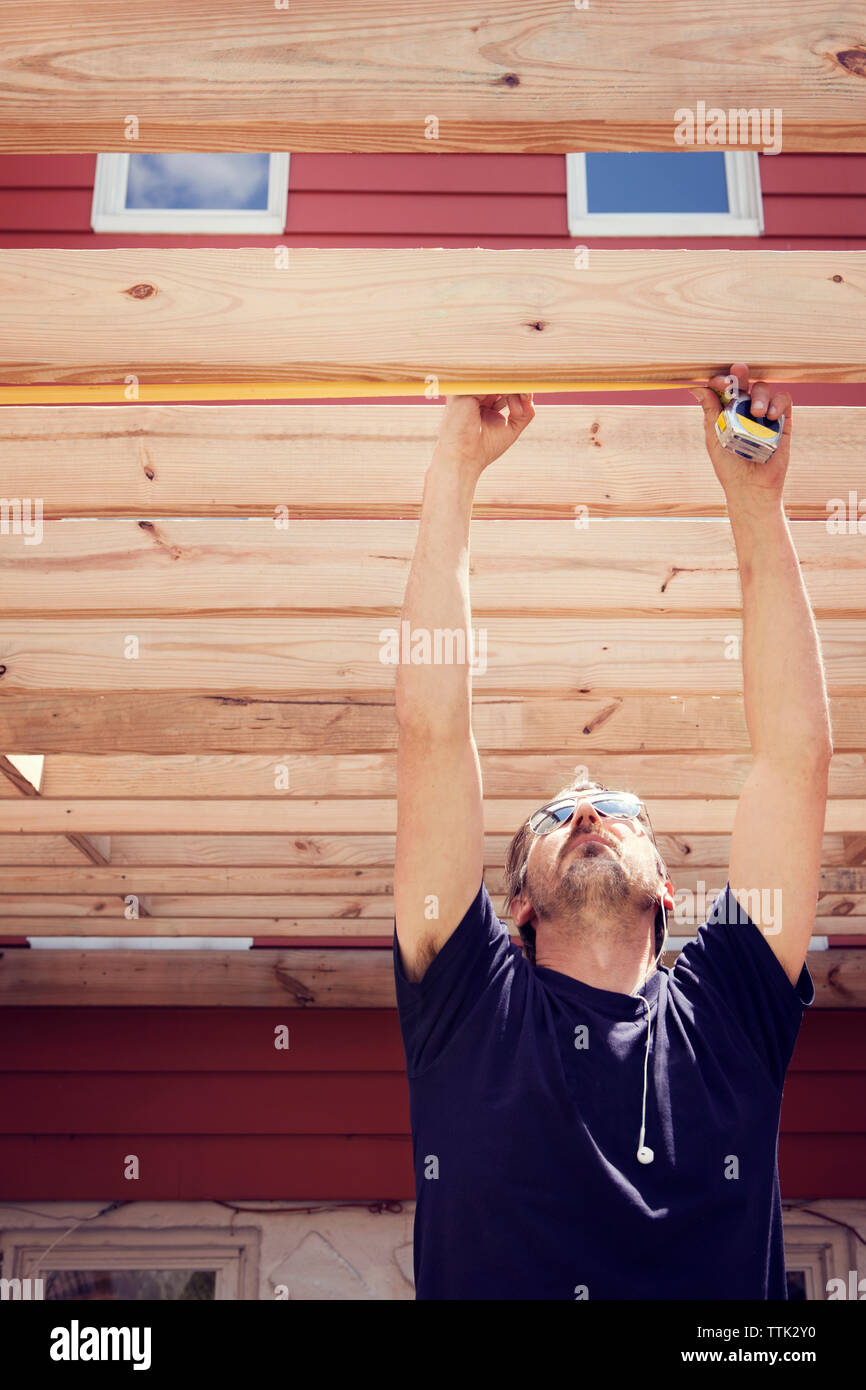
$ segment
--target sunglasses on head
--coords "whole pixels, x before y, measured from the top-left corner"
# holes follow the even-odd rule
[[[598,792],[577,794],[536,810],[529,819],[528,826],[535,834],[545,834],[568,822],[580,800],[588,800],[600,815],[605,816],[638,819],[643,811],[652,836],[652,829],[644,805],[638,797],[631,793]]]

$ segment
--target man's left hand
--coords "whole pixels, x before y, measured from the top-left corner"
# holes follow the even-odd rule
[[[785,415],[783,430],[775,451],[767,462],[756,462],[742,458],[722,446],[715,433],[715,421],[722,407],[720,396],[727,383],[727,375],[718,375],[709,379],[707,387],[690,388],[704,410],[705,437],[708,453],[728,500],[749,505],[775,505],[780,502],[789,460],[792,429],[792,398],[788,392],[775,392],[766,381],[757,381],[751,386],[752,416],[759,419],[766,413],[771,421]],[[729,374],[737,377],[741,392],[749,392],[749,369],[745,363],[733,363]]]

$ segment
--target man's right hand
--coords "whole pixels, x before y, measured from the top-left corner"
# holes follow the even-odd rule
[[[435,454],[457,460],[461,465],[476,471],[477,475],[510,447],[533,418],[535,413],[532,394],[500,396],[447,396]],[[507,402],[508,418],[502,412]]]

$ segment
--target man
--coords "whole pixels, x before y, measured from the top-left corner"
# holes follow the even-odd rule
[[[753,759],[735,811],[727,886],[671,971],[658,965],[673,888],[638,797],[583,781],[546,802],[514,836],[507,861],[508,903],[525,948],[513,946],[484,886],[481,770],[471,727],[471,685],[469,664],[399,665],[397,678],[398,778],[394,969],[409,1083],[416,1187],[415,1278],[420,1299],[785,1299],[786,1291],[777,1155],[782,1086],[804,1011],[815,995],[805,959],[816,908],[831,742],[829,714],[816,629],[782,505],[792,426],[790,397],[759,381],[752,386],[752,415],[787,418],[772,461],[755,465],[721,449],[712,426],[726,377],[715,377],[694,393],[703,405],[707,450],[726,497],[742,588],[744,706]],[[534,416],[532,398],[499,398],[449,397],[425,485],[420,525],[402,613],[414,629],[471,629],[467,542],[474,490],[481,472],[516,440]],[[731,370],[748,391],[748,367],[735,363]]]

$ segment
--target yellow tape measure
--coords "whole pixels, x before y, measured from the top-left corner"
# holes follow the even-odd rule
[[[704,385],[706,381],[656,382],[604,381],[513,381],[501,378],[495,381],[476,380],[400,381],[396,382],[361,380],[323,381],[274,381],[147,383],[0,385],[0,405],[117,403],[122,404],[263,400],[276,401],[297,398],[370,398],[400,396],[440,399],[449,395],[566,394],[574,393],[679,390]]]

